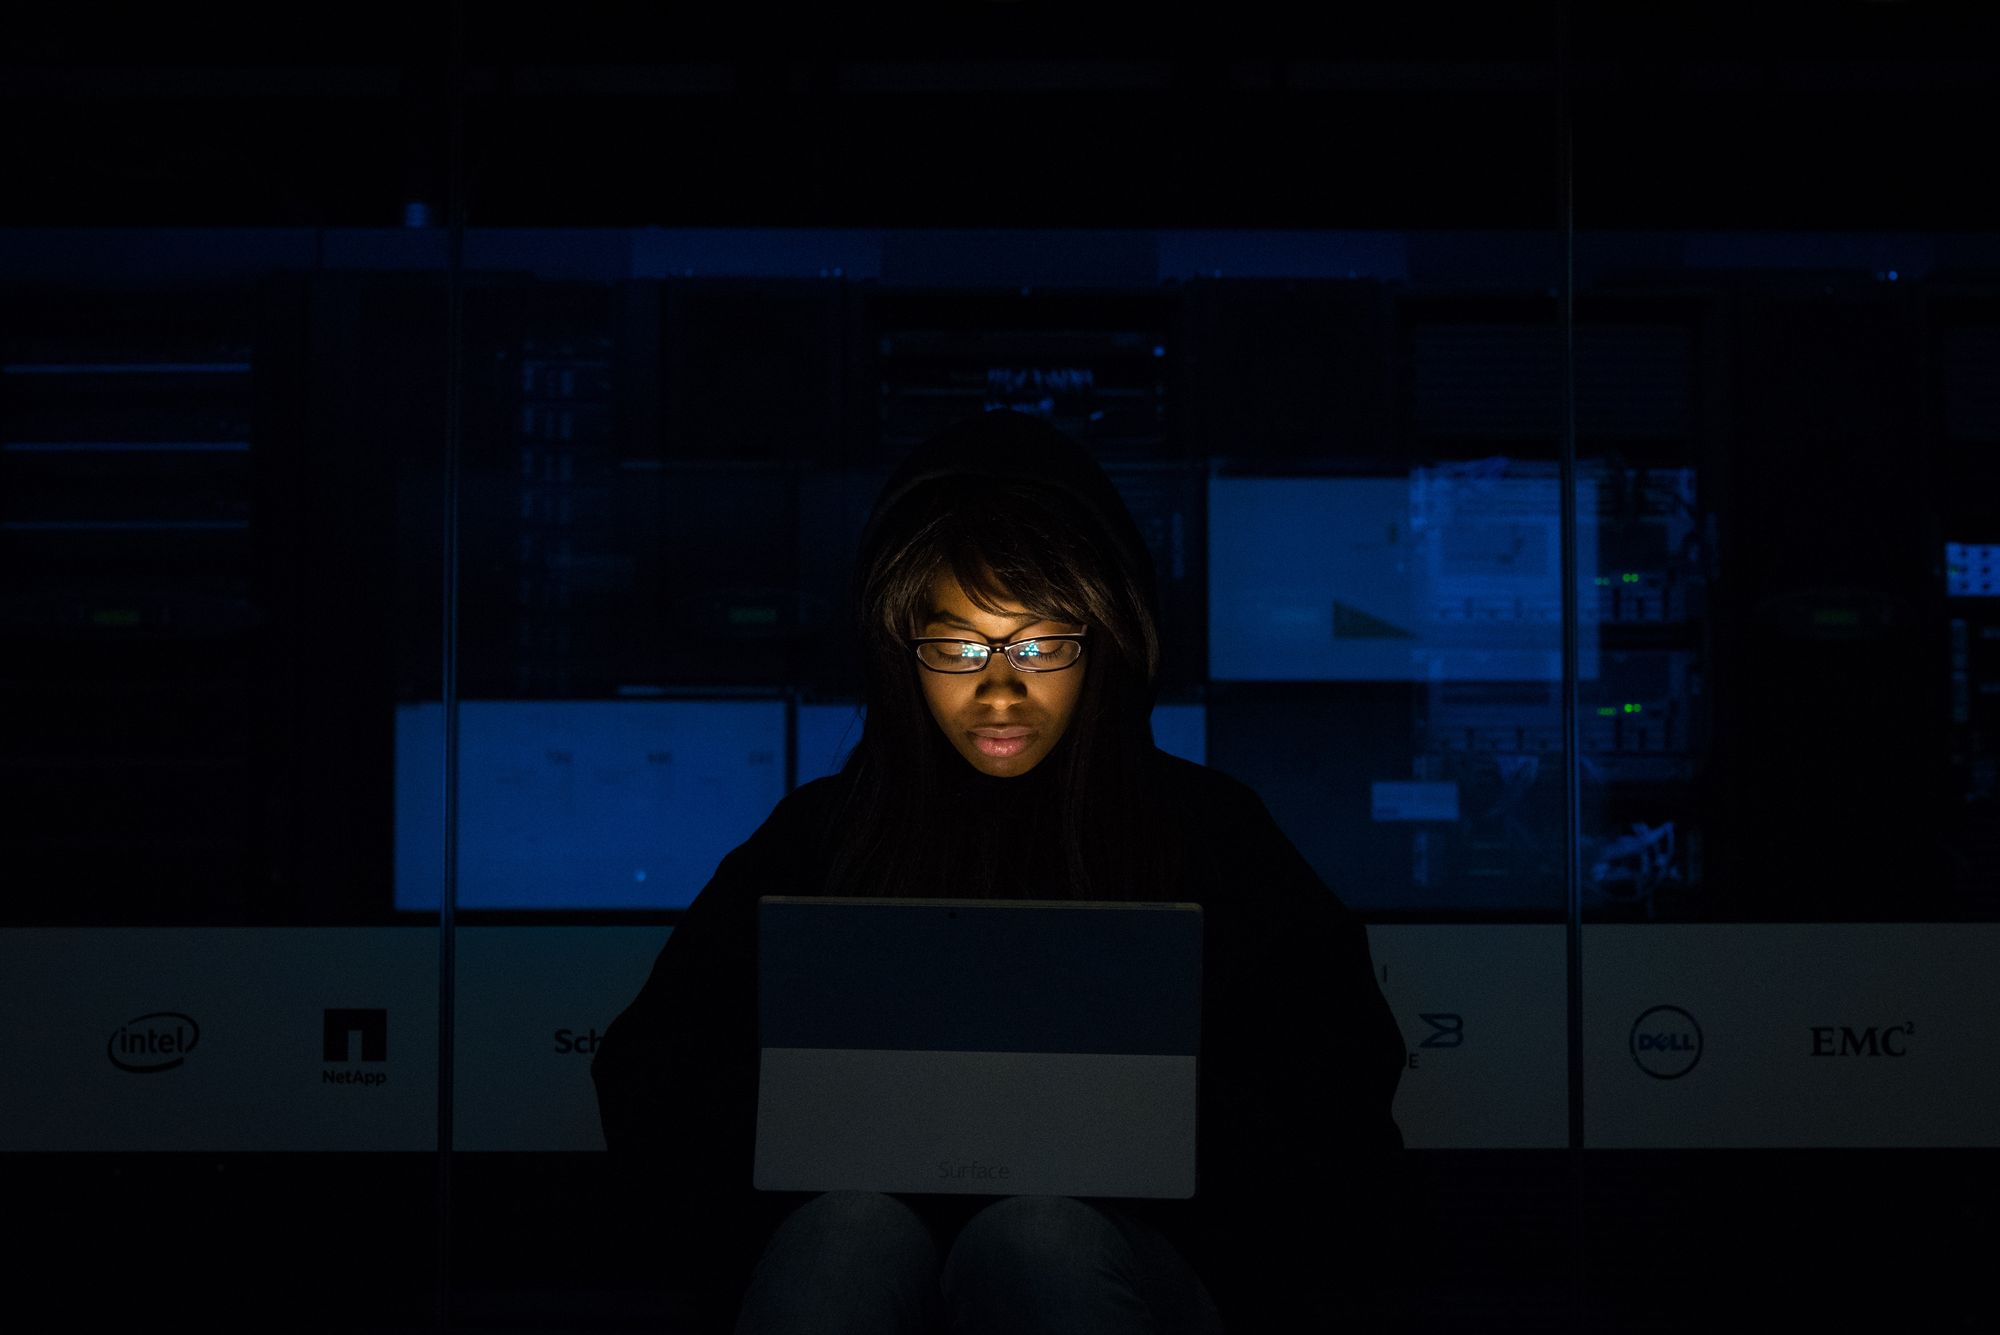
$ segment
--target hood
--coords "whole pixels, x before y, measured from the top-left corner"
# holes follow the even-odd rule
[[[908,455],[887,480],[864,527],[855,568],[856,598],[861,578],[872,562],[885,519],[912,490],[932,479],[961,475],[1005,481],[1032,481],[1050,485],[1069,498],[1094,547],[1119,564],[1139,588],[1156,627],[1161,621],[1155,564],[1129,509],[1104,470],[1086,448],[1049,423],[1013,409],[994,409],[950,423]],[[1145,707],[1149,713],[1158,690],[1157,680],[1146,682]]]

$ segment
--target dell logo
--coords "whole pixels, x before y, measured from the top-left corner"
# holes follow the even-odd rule
[[[1662,1005],[1649,1008],[1634,1021],[1628,1040],[1630,1051],[1637,1065],[1650,1076],[1661,1079],[1674,1079],[1686,1075],[1699,1062],[1703,1049],[1702,1031],[1691,1014],[1676,1006]]]

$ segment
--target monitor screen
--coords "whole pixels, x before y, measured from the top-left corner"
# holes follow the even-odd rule
[[[688,906],[724,856],[760,826],[784,794],[785,704],[781,701],[648,700],[644,701],[468,701],[460,704],[457,906],[469,909],[676,909]],[[437,909],[442,881],[442,704],[399,706],[396,723],[396,908]]]

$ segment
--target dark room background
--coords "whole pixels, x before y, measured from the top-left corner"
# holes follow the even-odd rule
[[[1984,1329],[2000,1066],[2000,217],[1990,188],[2000,59],[1973,7],[1891,2],[1713,9],[1536,4],[1348,10],[1091,8],[990,0],[804,20],[613,7],[301,6],[240,14],[81,6],[10,15],[0,70],[0,842],[1,1150],[16,1241],[9,1313],[34,1330],[153,1324],[170,1311],[217,1329],[701,1330],[618,1199],[588,1076],[590,1053],[715,865],[794,787],[837,769],[860,723],[845,587],[862,519],[889,470],[935,426],[990,406],[1045,416],[1087,445],[1125,496],[1159,567],[1165,649],[1157,745],[1250,783],[1323,880],[1360,913],[1411,1054],[1396,1110],[1421,1185],[1404,1246],[1408,1330],[1672,1331],[1747,1320]]]

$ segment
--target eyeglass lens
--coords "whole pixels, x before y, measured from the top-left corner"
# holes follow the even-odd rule
[[[919,652],[927,664],[946,671],[975,671],[986,662],[992,651],[991,646],[973,641],[938,641],[919,646]],[[1030,670],[1049,670],[1073,664],[1082,651],[1081,643],[1070,640],[1029,640],[1014,646],[1009,653],[1014,663]]]

